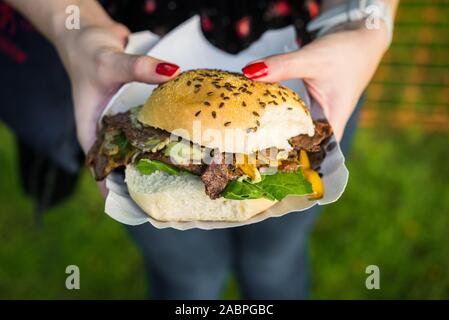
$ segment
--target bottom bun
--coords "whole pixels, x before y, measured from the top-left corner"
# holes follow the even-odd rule
[[[273,206],[277,202],[266,199],[234,200],[220,198],[213,200],[206,195],[204,185],[199,177],[192,175],[185,175],[175,176],[161,171],[157,171],[150,175],[141,175],[133,165],[128,165],[125,172],[126,178],[125,178],[131,198],[138,204],[141,209],[154,219],[161,221],[225,221],[230,222],[243,221],[247,220]]]

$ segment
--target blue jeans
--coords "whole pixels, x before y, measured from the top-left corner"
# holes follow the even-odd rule
[[[309,283],[307,246],[309,233],[321,209],[316,206],[305,212],[293,213],[277,218],[272,218],[256,224],[230,229],[205,231],[196,229],[185,231],[170,229],[157,229],[148,223],[136,227],[127,226],[128,231],[142,251],[148,278],[151,298],[158,299],[218,299],[231,271],[235,273],[239,284],[242,297],[246,299],[307,299]],[[341,145],[343,151],[346,155],[356,127],[358,114],[364,99],[359,100],[356,110],[348,123]]]

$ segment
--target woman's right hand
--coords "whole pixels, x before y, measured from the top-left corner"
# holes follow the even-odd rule
[[[95,141],[97,124],[101,112],[115,92],[125,83],[135,81],[154,84],[165,82],[179,73],[179,66],[162,61],[149,56],[130,55],[124,52],[130,31],[125,26],[115,23],[105,26],[88,26],[75,31],[70,31],[64,41],[57,41],[58,50],[71,80],[74,103],[74,110],[78,140],[86,154]],[[107,194],[107,190],[104,182],[98,182],[98,187],[105,198]]]
[[[37,29],[51,41],[56,48],[70,77],[74,102],[74,110],[78,139],[83,150],[86,154],[95,141],[97,123],[102,110],[114,93],[125,83],[134,81],[155,84],[167,81],[179,73],[179,66],[150,57],[126,54],[124,50],[130,32],[126,27],[113,21],[97,1],[71,0],[42,0],[38,1],[22,0],[4,0],[28,18]],[[68,11],[70,7],[79,10],[80,29],[67,28]],[[104,196],[108,194],[103,181],[98,185]]]
[[[4,0],[9,4],[26,16],[37,29],[51,41],[56,48],[70,77],[74,102],[74,109],[78,138],[85,154],[93,144],[96,136],[96,124],[103,108],[122,84],[134,81],[156,84],[164,82],[177,75],[179,66],[147,56],[128,55],[124,51],[130,32],[126,27],[113,21],[97,1],[71,0],[42,0],[38,1],[20,0]],[[68,27],[67,23],[71,18],[79,20],[79,29]],[[73,10],[77,11],[77,18],[69,16]]]
[[[112,21],[105,25],[87,25],[78,30],[67,30],[55,43],[71,80],[74,103],[74,108],[78,139],[84,151],[87,152],[94,142],[96,137],[96,126],[102,110],[112,96],[122,84],[134,81],[154,84],[164,82],[177,75],[179,71],[179,66],[162,61],[149,56],[128,55],[124,51],[130,31],[126,27]]]

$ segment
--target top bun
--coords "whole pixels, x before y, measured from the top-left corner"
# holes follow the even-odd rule
[[[300,134],[306,134],[310,136],[314,135],[314,125],[309,111],[300,97],[294,91],[279,84],[258,82],[250,80],[240,74],[216,70],[197,69],[185,72],[173,79],[157,87],[146,102],[139,115],[139,120],[147,125],[165,130],[190,141],[206,147],[217,148],[222,152],[239,153],[249,154],[255,151],[273,147],[281,149],[292,149],[287,139]]]

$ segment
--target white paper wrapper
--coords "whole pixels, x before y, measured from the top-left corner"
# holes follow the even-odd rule
[[[294,27],[290,27],[266,32],[257,42],[247,49],[236,55],[232,55],[222,51],[210,45],[201,32],[199,16],[195,16],[159,40],[156,36],[148,32],[132,35],[126,52],[142,54],[146,52],[152,56],[178,64],[182,70],[201,68],[211,68],[239,72],[246,63],[260,58],[269,55],[296,50]],[[114,173],[109,175],[106,182],[109,192],[105,206],[105,212],[114,219],[122,223],[130,225],[137,225],[149,222],[157,228],[174,228],[180,230],[185,230],[193,228],[208,229],[228,228],[255,223],[271,217],[278,217],[291,212],[305,210],[315,205],[325,205],[336,201],[344,191],[348,180],[348,171],[344,163],[344,157],[338,144],[330,150],[321,166],[325,191],[324,197],[317,201],[310,201],[305,197],[289,196],[271,208],[244,222],[163,222],[152,219],[139,208],[129,196],[126,185],[121,174]],[[112,115],[144,103],[155,86],[138,83],[131,83],[122,87],[112,99],[104,111],[102,115]],[[324,118],[321,109],[310,99],[301,80],[293,80],[282,83],[298,92],[311,108],[313,118]],[[335,137],[329,143],[336,142]]]

